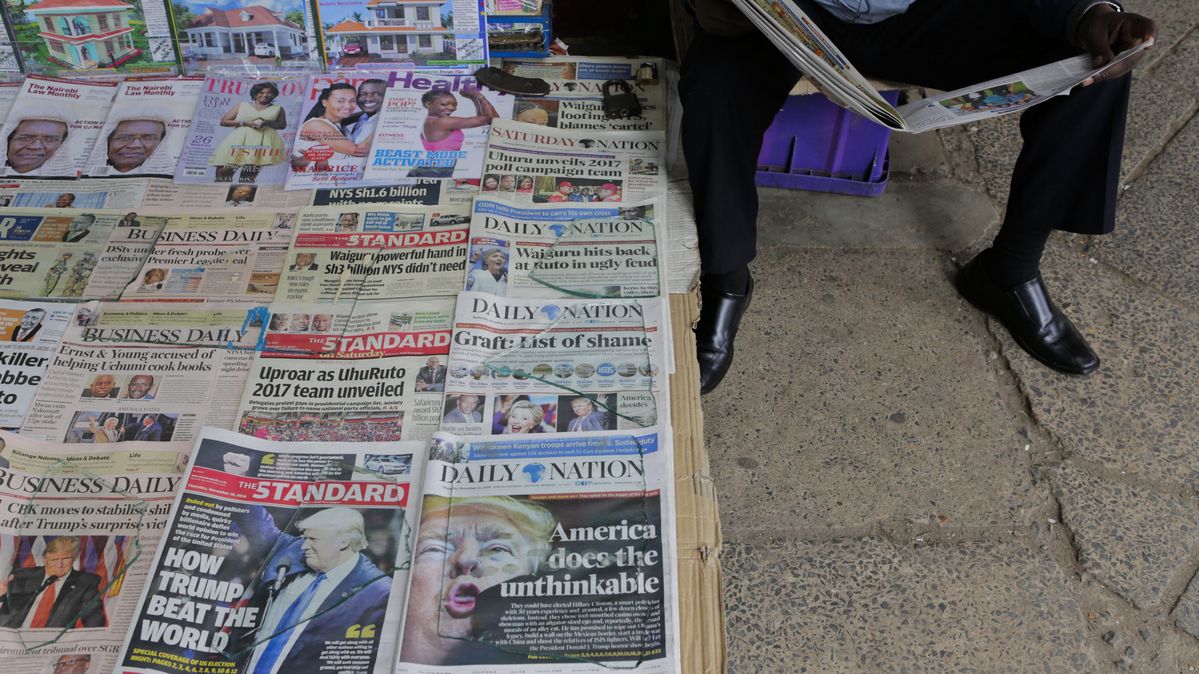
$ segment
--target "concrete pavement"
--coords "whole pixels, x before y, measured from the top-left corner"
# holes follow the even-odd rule
[[[1055,235],[1043,266],[1048,287],[1104,359],[1100,371],[1086,380],[1057,375],[1028,358],[999,327],[956,296],[949,280],[955,268],[988,243],[999,224],[1020,139],[1015,118],[893,141],[891,186],[879,200],[764,189],[757,294],[742,330],[735,369],[716,392],[704,398],[705,434],[721,507],[730,672],[1199,672],[1199,184],[1199,8],[1190,0],[1128,0],[1128,7],[1158,20],[1162,39],[1135,75],[1118,231],[1103,239]]]

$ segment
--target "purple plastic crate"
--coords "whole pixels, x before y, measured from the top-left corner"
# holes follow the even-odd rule
[[[829,102],[822,94],[790,97],[765,134],[762,150],[759,156],[756,183],[761,186],[786,188],[864,196],[878,196],[884,191],[888,178],[888,149],[890,129]],[[894,106],[899,100],[900,91],[884,91],[881,95]]]

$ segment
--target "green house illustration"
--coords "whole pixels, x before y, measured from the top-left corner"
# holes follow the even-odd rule
[[[130,18],[134,16],[134,6],[118,0],[42,0],[25,8],[25,15],[39,26],[38,36],[46,43],[50,59],[62,65],[81,70],[103,67],[114,67],[142,53],[134,46]]]

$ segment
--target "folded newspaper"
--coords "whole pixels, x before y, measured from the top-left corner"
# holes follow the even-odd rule
[[[412,564],[402,644],[396,671],[402,674],[497,672],[679,672],[676,561],[669,433],[646,429],[627,434],[462,438],[441,432],[433,441],[424,483],[424,496]]]
[[[662,296],[666,275],[661,266],[665,217],[659,201],[616,203],[580,203],[517,205],[482,197],[476,199],[471,223],[470,254],[467,263],[466,290],[477,290],[508,297],[578,297],[582,298],[653,297]]]
[[[21,425],[27,409],[43,379],[45,370],[74,314],[74,305],[63,303],[0,300],[0,429],[16,429]]]
[[[478,292],[463,292],[458,296],[441,429],[469,435],[528,434],[629,429],[668,423],[666,380],[659,367],[667,358],[660,328],[662,317],[659,299],[582,300],[578,299],[508,299]]]
[[[565,129],[622,130],[667,130],[663,60],[655,58],[586,57],[553,57],[549,59],[528,59],[504,58],[502,67],[504,72],[518,76],[544,79],[550,86],[550,95],[543,97],[517,96],[511,119],[521,122]],[[606,83],[620,79],[628,84],[632,93],[637,96],[642,109],[640,115],[611,119],[604,114],[603,96]]]
[[[264,307],[249,308],[244,305],[178,304],[95,302],[80,305],[34,397],[21,433],[71,444],[103,445],[127,441],[164,442],[175,440],[191,441],[203,426],[232,427],[240,394],[245,385],[251,362],[261,340],[266,315]]]
[[[6,514],[0,526],[0,578],[5,579],[0,594],[0,643],[6,672],[110,672],[133,616],[140,588],[151,581],[150,562],[161,541],[170,508],[187,462],[191,443],[130,443],[108,453],[37,441],[26,436],[0,432],[0,506]]]
[[[352,302],[359,299],[394,299],[419,296],[452,295],[458,290],[465,265],[470,212],[466,206],[448,207],[346,205],[333,207],[309,207],[300,212],[296,231],[276,296],[277,301],[298,302]]]
[[[114,298],[138,271],[164,225],[165,219],[160,217],[138,217],[136,213],[66,209],[10,209],[0,214],[0,297],[19,299],[39,297],[93,299]]]
[[[834,102],[895,130],[917,133],[1017,112],[1069,91],[1079,84],[1152,45],[1152,40],[1118,54],[1112,61],[1100,68],[1093,68],[1090,55],[1081,55],[912,102],[897,109],[886,102],[836,46],[792,0],[731,0],[748,18],[790,61]]]
[[[410,509],[425,462],[424,443],[275,443],[208,428],[200,439],[169,519],[167,530],[133,619],[115,671],[127,674],[218,672],[255,672],[387,674],[391,671],[410,566],[414,517]]]
[[[267,348],[254,359],[241,401],[236,429],[245,434],[273,440],[310,441],[364,441],[427,440],[437,429],[445,380],[445,363],[448,354],[453,307],[452,296],[401,300],[361,301],[351,304],[272,305],[272,315],[267,337]]]

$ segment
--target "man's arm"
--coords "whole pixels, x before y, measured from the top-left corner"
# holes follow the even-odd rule
[[[1047,36],[1080,47],[1092,56],[1094,67],[1100,67],[1112,60],[1117,53],[1136,46],[1156,36],[1156,26],[1152,20],[1138,14],[1123,12],[1122,4],[1117,0],[1012,0],[1014,7],[1026,16],[1030,23]],[[1095,81],[1115,79],[1129,72],[1144,55],[1138,54],[1096,77]]]

